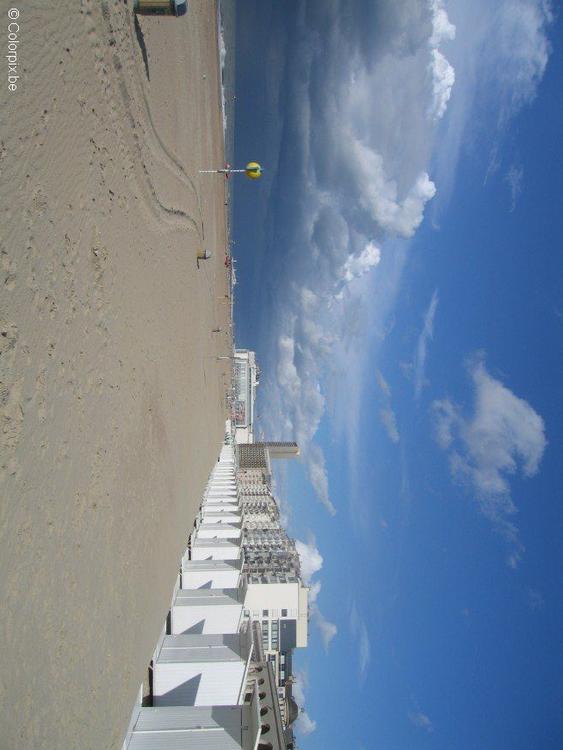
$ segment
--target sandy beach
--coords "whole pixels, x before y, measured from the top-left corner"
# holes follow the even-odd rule
[[[220,177],[198,174],[198,169],[223,165],[224,152],[219,86],[215,2],[192,2],[185,18],[133,18],[130,3],[90,0],[49,3],[37,0],[20,8],[18,61],[20,77],[16,93],[3,86],[0,131],[2,285],[0,355],[2,435],[0,477],[0,590],[3,655],[0,677],[0,748],[120,748],[131,709],[167,612],[178,564],[209,471],[223,438],[228,361],[215,359],[230,352],[228,288],[224,260],[226,237],[224,183]],[[199,246],[213,251],[213,259],[195,265]],[[2,18],[12,4],[2,3]]]

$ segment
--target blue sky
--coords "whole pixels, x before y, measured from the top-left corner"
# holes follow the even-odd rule
[[[234,250],[238,266],[236,309],[237,344],[256,349],[263,372],[258,404],[259,426],[268,438],[297,438],[303,458],[278,471],[277,486],[291,533],[300,540],[303,566],[312,588],[311,645],[297,658],[300,697],[306,708],[299,722],[302,748],[555,748],[563,742],[562,468],[563,277],[561,197],[563,193],[561,19],[554,6],[536,0],[318,2],[241,2],[237,6],[236,162],[258,159],[267,170],[261,182],[237,181],[234,198]]]

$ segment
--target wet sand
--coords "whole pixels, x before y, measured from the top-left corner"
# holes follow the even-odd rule
[[[1,212],[0,387],[2,442],[0,449],[0,619],[3,654],[0,676],[0,748],[120,748],[131,709],[167,612],[179,561],[208,473],[222,443],[228,363],[215,358],[229,353],[224,190],[222,179],[198,175],[196,170],[224,163],[218,76],[216,10],[214,2],[192,2],[185,18],[141,18],[136,28],[129,3],[91,0],[48,3],[38,0],[20,8],[19,89],[10,95],[3,86],[0,125]],[[196,250],[203,245],[214,252],[213,258],[196,266]]]

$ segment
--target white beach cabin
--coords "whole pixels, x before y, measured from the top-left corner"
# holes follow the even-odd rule
[[[153,706],[220,706],[239,704],[243,701],[249,664],[252,652],[252,642],[250,628],[241,633],[222,635],[165,635],[153,665]]]
[[[182,589],[204,589],[208,588],[227,589],[237,588],[239,586],[242,561],[240,560],[225,561],[221,560],[191,560],[185,559],[182,564],[181,577],[181,585]]]
[[[250,704],[218,707],[148,707],[140,708],[124,745],[124,750],[213,750],[257,750],[260,739],[260,706],[256,683]]]
[[[232,589],[181,589],[177,591],[170,615],[170,626],[171,634],[195,633],[208,634],[234,634],[239,632],[243,616],[244,590]]]

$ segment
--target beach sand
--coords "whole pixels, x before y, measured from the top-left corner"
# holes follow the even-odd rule
[[[140,18],[136,26],[129,3],[92,0],[21,4],[18,90],[10,94],[3,84],[0,123],[1,212],[1,352],[0,583],[2,659],[0,674],[0,748],[120,748],[131,711],[166,615],[179,564],[205,482],[223,440],[228,362],[215,359],[230,352],[228,288],[224,263],[226,240],[224,181],[196,171],[224,164],[218,69],[216,6],[208,0],[192,3],[185,18]],[[196,266],[196,250],[203,245],[213,252],[213,258]],[[2,19],[13,4],[2,3]]]

